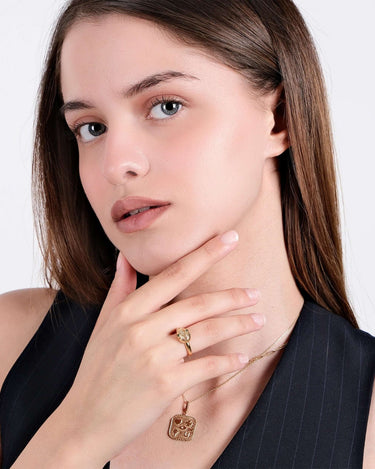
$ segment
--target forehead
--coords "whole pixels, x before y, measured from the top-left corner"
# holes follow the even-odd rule
[[[228,83],[228,79],[239,83],[244,81],[240,75],[205,51],[185,44],[153,22],[125,15],[116,14],[81,21],[74,24],[68,32],[63,44],[61,56],[61,82],[63,94],[83,95],[90,87],[108,85],[115,89],[123,88],[126,83],[133,83],[146,76],[165,70],[176,70],[180,72],[197,76],[205,83],[223,85]]]
[[[71,77],[73,81],[81,74],[94,74],[98,72],[112,78],[120,68],[126,67],[127,75],[130,80],[138,78],[139,74],[145,74],[156,69],[168,68],[169,64],[182,67],[186,67],[203,59],[203,54],[196,49],[187,46],[172,37],[155,24],[149,21],[124,15],[107,15],[96,19],[80,21],[72,26],[68,32],[63,44],[61,56],[61,69],[63,78]]]
[[[116,47],[117,51],[130,56],[132,52],[137,53],[143,51],[144,54],[164,49],[164,52],[175,52],[184,50],[184,52],[197,52],[197,50],[186,46],[174,36],[152,21],[126,15],[116,14],[109,14],[107,15],[85,19],[74,23],[69,29],[64,40],[62,56],[66,56],[73,49],[87,50],[89,46],[98,53],[98,45],[102,48],[109,46]],[[152,58],[147,55],[148,59]]]

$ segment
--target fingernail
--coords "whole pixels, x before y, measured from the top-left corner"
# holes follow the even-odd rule
[[[246,288],[245,290],[248,296],[251,300],[259,299],[260,295],[260,294],[259,290]]]
[[[220,238],[223,244],[227,244],[228,245],[233,244],[238,241],[239,237],[238,234],[234,229],[223,234]]]
[[[249,360],[248,356],[242,353],[241,353],[239,354],[238,355],[238,356],[240,363],[245,364],[247,364]]]
[[[122,254],[123,253],[119,252],[116,265],[116,271],[119,271],[122,267],[123,263],[122,258]]]
[[[253,313],[251,316],[254,323],[260,326],[262,326],[264,325],[266,320],[265,316],[261,314]]]

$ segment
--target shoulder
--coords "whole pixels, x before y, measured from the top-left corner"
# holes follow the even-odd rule
[[[305,305],[306,313],[311,315],[312,319],[318,326],[320,330],[325,329],[329,344],[335,343],[337,352],[341,354],[345,352],[350,356],[350,353],[355,352],[361,363],[375,370],[375,337],[364,331],[353,327],[345,318],[329,311],[312,301],[306,301]]]
[[[37,330],[51,306],[56,295],[56,291],[48,288],[37,288],[33,289],[29,289],[13,291],[0,295],[0,389],[10,369]]]
[[[357,389],[360,393],[361,411],[363,415],[363,420],[365,435],[365,440],[363,468],[368,469],[375,467],[375,389],[374,385],[375,365],[375,337],[364,331],[354,328],[346,319],[323,308],[314,302],[307,301],[306,306],[306,312],[309,318],[309,324],[315,323],[321,334],[326,336],[321,343],[325,352],[333,357],[333,365],[341,365],[345,368],[347,379],[345,379],[345,392],[349,398],[345,401],[354,403],[357,398]]]
[[[355,328],[344,318],[330,312],[313,302],[307,302],[307,312],[313,315],[313,320],[324,324],[325,329],[329,329],[330,343],[335,342],[336,346],[335,348],[338,360],[347,356],[346,364],[351,370],[349,377],[353,383],[353,387],[358,387],[357,383],[361,383],[360,388],[366,392],[366,402],[362,402],[367,422],[365,422],[366,434],[365,441],[363,465],[364,469],[369,469],[375,467],[375,391],[374,387],[375,361],[375,338],[368,333]],[[361,376],[362,380],[358,380],[356,375]]]

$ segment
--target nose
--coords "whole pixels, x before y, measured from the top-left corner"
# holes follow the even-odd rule
[[[140,139],[132,138],[123,131],[116,134],[107,135],[102,162],[102,172],[105,178],[113,185],[120,185],[136,177],[143,177],[149,172],[150,166],[149,160],[145,154],[143,149],[140,144]]]

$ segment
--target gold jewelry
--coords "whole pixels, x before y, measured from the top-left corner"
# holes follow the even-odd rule
[[[191,335],[189,330],[186,328],[179,328],[176,330],[177,338],[178,340],[185,345],[185,347],[188,356],[192,355],[192,350],[190,344]]]
[[[187,401],[183,393],[182,395],[183,401],[182,414],[174,415],[170,420],[168,431],[168,435],[172,440],[186,441],[190,441],[193,437],[196,425],[196,418],[187,415],[189,404],[207,395],[223,386],[248,368],[249,366],[257,361],[285,348],[288,342],[286,342],[282,345],[276,348],[272,348],[275,344],[287,334],[294,326],[298,318],[293,321],[293,322],[275,341],[260,354],[254,357],[250,358],[246,365],[241,369],[236,372],[222,383],[212,388],[190,401]],[[189,335],[187,342],[189,344],[190,336],[190,332],[186,329],[177,329],[177,335],[179,335],[179,331],[187,331]]]

